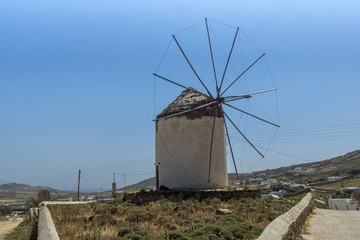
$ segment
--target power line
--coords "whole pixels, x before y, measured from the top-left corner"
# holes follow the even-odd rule
[[[47,187],[54,185],[66,180],[67,179],[78,173],[78,171],[75,171],[75,172],[68,176],[64,178],[53,183],[46,186]]]
[[[125,175],[145,175],[154,174],[154,171],[150,172],[140,173],[114,173],[117,175],[122,175],[120,176]]]

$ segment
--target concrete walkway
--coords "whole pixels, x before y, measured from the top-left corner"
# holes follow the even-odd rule
[[[310,240],[356,240],[360,239],[360,211],[343,211],[337,210],[321,209],[315,208],[306,229],[307,234],[302,235],[303,239]]]

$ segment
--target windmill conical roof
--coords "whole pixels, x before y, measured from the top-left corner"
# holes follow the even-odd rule
[[[213,100],[209,96],[196,90],[196,89],[190,87],[185,90],[170,104],[158,115],[157,114],[157,118],[161,118],[167,116],[185,111],[190,110],[203,105],[211,102]],[[209,106],[192,111],[182,114],[173,117],[179,117],[185,115],[191,119],[200,118],[203,116],[212,116],[216,115],[217,117],[221,117],[220,111],[216,107],[209,105]]]

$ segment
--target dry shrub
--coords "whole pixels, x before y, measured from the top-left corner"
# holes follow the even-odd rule
[[[236,239],[253,239],[260,235],[262,230],[271,220],[289,209],[297,203],[297,200],[281,199],[277,200],[259,199],[243,199],[224,201],[220,201],[214,197],[213,199],[206,199],[202,202],[192,199],[174,202],[164,199],[140,206],[135,205],[129,202],[125,202],[118,199],[110,202],[98,202],[85,205],[59,206],[55,206],[50,209],[57,229],[61,238],[65,240],[74,239],[124,239]],[[220,216],[215,213],[217,208],[226,208],[232,210],[234,214]]]

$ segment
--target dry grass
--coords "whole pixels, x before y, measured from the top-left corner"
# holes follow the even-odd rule
[[[143,206],[139,206],[117,199],[110,202],[99,202],[86,205],[65,205],[51,206],[50,210],[60,237],[62,239],[173,239],[255,239],[270,222],[275,218],[288,210],[298,202],[298,198],[294,199],[249,199],[231,200],[227,202],[222,202],[218,199],[208,199],[202,202],[194,200],[187,200],[178,202],[174,202],[167,200],[160,200]],[[226,208],[232,210],[233,214],[222,216],[216,214],[216,210],[220,208]]]

